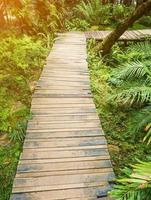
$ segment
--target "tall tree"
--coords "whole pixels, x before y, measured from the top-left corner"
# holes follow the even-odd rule
[[[103,43],[98,44],[98,46],[96,48],[97,51],[101,51],[102,55],[105,55],[109,53],[112,47],[122,34],[136,21],[144,15],[146,15],[150,10],[151,12],[151,0],[147,0],[147,1],[142,3],[142,4],[138,6],[136,10],[132,13],[130,17],[126,18],[123,23],[122,23],[105,38],[102,42]]]

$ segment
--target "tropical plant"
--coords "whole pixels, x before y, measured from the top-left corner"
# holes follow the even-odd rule
[[[150,27],[151,25],[151,16],[145,16],[141,18],[138,22],[143,25],[147,27]]]
[[[132,119],[129,124],[129,131],[134,139],[136,140],[134,141],[139,141],[141,138],[141,142],[142,140],[143,142],[148,144],[148,146],[151,142],[151,125],[150,127],[151,123],[151,106],[149,105],[145,107],[136,111],[132,114]]]
[[[150,52],[151,46],[149,42],[146,43],[133,45],[127,49],[125,56],[123,56],[123,59],[125,59],[125,63],[118,68],[118,69],[114,71],[112,78],[109,81],[115,85],[122,89],[117,94],[113,95],[113,98],[117,100],[120,103],[128,105],[137,105],[149,103],[151,100],[151,89],[150,85],[151,81],[151,63],[148,59],[151,57]],[[118,60],[121,60],[121,56],[120,59]]]
[[[71,20],[66,20],[66,21],[65,25],[68,31],[87,31],[90,27],[90,23],[89,25],[87,21],[83,19],[76,18]]]
[[[96,1],[90,0],[86,1],[82,1],[75,9],[76,13],[81,16],[81,18],[86,20],[89,24],[94,25],[108,24],[109,22],[109,17],[111,17],[107,14],[110,13],[110,4],[102,5],[101,1],[99,0],[94,0]]]
[[[0,8],[3,21],[0,25],[5,25],[10,26],[10,24],[15,27],[16,27],[22,31],[25,32],[32,34],[42,33],[47,34],[50,32],[54,33],[57,30],[62,27],[64,27],[65,16],[67,16],[65,7],[64,0],[60,0],[62,1],[58,4],[55,0],[50,1],[48,0],[43,1],[41,0],[36,0],[32,1],[28,0],[19,1],[21,0],[6,1],[2,0],[0,4]]]
[[[147,38],[147,34],[146,36],[146,40],[149,40],[145,42],[135,43],[133,44],[128,47],[126,52],[125,52],[126,54],[125,59],[126,57],[127,61],[137,60],[144,61],[146,58],[146,60],[151,58],[151,47],[150,38]]]
[[[121,66],[121,70],[119,71],[118,72],[116,76],[118,79],[125,80],[132,80],[140,78],[150,78],[151,74],[151,62],[146,61],[142,62],[138,61],[131,61],[133,62],[126,63]]]
[[[23,140],[24,135],[26,126],[27,117],[29,114],[29,108],[31,99],[32,89],[31,87],[33,82],[38,78],[44,63],[45,58],[47,54],[47,51],[40,40],[34,41],[31,37],[27,36],[17,38],[13,37],[5,38],[0,42],[0,72],[1,70],[0,81],[0,131],[2,133],[7,133],[11,140]]]
[[[112,96],[112,97],[115,101],[116,99],[118,103],[122,103],[124,106],[124,104],[132,106],[132,105],[136,104],[140,105],[141,104],[147,103],[151,101],[151,87],[143,86],[136,86],[138,87],[133,87],[122,91],[117,94]]]
[[[121,22],[124,18],[130,15],[134,9],[134,7],[132,6],[126,6],[122,4],[114,4],[112,7],[112,11],[111,20],[116,23],[117,23]]]
[[[134,165],[132,165],[132,170],[127,168],[127,169],[124,170],[125,176],[125,177],[117,179],[117,183],[111,193],[110,192],[111,197],[115,198],[117,200],[150,200],[151,194],[151,162],[145,162],[139,161],[139,163]]]
[[[48,51],[43,47],[43,43],[39,40],[35,41],[30,37],[28,36],[24,36],[20,38],[11,37],[1,40],[0,45],[0,66],[1,74],[6,75],[15,73],[13,74],[21,75],[30,79],[33,74],[32,72],[34,71],[36,76],[36,70],[39,71],[43,65],[43,60],[47,54]]]

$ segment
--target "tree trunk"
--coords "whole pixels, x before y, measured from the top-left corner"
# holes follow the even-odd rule
[[[109,53],[112,47],[115,43],[126,30],[137,20],[147,13],[151,10],[151,0],[147,0],[147,1],[143,3],[134,11],[130,17],[129,17],[121,24],[106,37],[102,42],[103,43],[98,44],[98,46],[96,48],[97,51],[101,51],[102,55],[105,55]]]

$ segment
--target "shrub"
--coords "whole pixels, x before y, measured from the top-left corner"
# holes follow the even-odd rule
[[[121,4],[116,4],[114,5],[113,5],[111,17],[111,20],[115,22],[115,23],[119,23],[120,22],[131,14],[134,9],[134,8],[130,6],[131,7],[126,7],[125,5]]]
[[[100,0],[94,0],[96,1],[91,0],[86,2],[82,1],[79,5],[78,4],[75,10],[78,16],[82,17],[81,18],[86,20],[89,24],[94,25],[109,24],[109,18],[110,8],[110,4],[102,5]]]
[[[23,130],[25,126],[23,122],[29,114],[29,109],[31,98],[32,91],[31,90],[31,86],[32,82],[38,78],[44,63],[45,58],[47,54],[47,50],[43,46],[42,42],[38,40],[36,41],[27,36],[23,36],[22,38],[18,38],[12,37],[1,40],[0,45],[0,69],[1,73],[0,78],[0,111],[0,132],[5,133],[9,133],[9,137],[12,139],[23,139]],[[16,135],[18,131],[18,136]]]
[[[150,28],[151,24],[151,16],[143,16],[142,18],[138,20],[139,23],[145,26]]]
[[[80,18],[76,18],[74,19],[73,19],[69,21],[67,20],[65,24],[67,30],[72,31],[86,31],[90,28],[90,24],[87,24],[89,23],[85,20],[79,19]]]

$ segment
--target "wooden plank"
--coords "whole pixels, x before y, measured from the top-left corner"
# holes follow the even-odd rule
[[[86,90],[90,90],[90,86],[84,85],[80,86],[82,85],[79,85],[73,86],[69,84],[68,86],[68,84],[64,85],[59,84],[55,85],[47,84],[37,84],[36,89],[44,89],[42,90],[50,88],[50,89],[61,90],[59,89],[64,90],[71,89],[76,90],[74,89]]]
[[[105,145],[106,143],[106,141],[104,137],[100,137],[100,135],[97,139],[93,138],[90,138],[90,137],[86,139],[80,138],[64,139],[58,140],[55,142],[56,139],[49,139],[45,140],[39,139],[32,141],[32,139],[26,139],[24,144],[24,148],[43,148],[50,147],[48,148],[63,147],[79,147],[80,149],[81,145],[83,148],[88,146],[101,145]]]
[[[44,72],[42,78],[46,78],[47,77],[51,80],[55,80],[53,79],[58,80],[75,80],[79,81],[80,80],[85,81],[89,81],[89,77],[85,75],[69,75],[65,74],[59,75],[60,74],[54,75],[50,73],[51,74],[45,73]]]
[[[41,108],[43,109],[35,109],[33,110],[34,114],[55,114],[55,113],[59,114],[63,113],[64,114],[72,114],[72,113],[76,114],[81,113],[86,113],[84,114],[89,113],[94,113],[96,112],[94,108],[68,108],[64,109],[58,108],[52,108],[49,110],[50,109],[45,109]]]
[[[51,123],[55,122],[56,123],[67,123],[76,122],[74,123],[79,122],[98,121],[98,115],[97,117],[96,113],[91,113],[91,115],[85,115],[87,114],[83,115],[59,115],[47,116],[37,115],[33,116],[31,120],[30,119],[29,124],[36,123],[49,123],[47,122]]]
[[[42,139],[46,138],[45,139],[53,138],[57,139],[58,138],[70,138],[81,137],[85,137],[100,136],[105,134],[102,131],[98,130],[77,130],[75,131],[71,131],[57,132],[53,131],[51,132],[37,133],[39,132],[30,133],[26,134],[26,138],[32,139],[36,138],[35,139],[41,138]]]
[[[73,111],[73,113],[61,113],[63,112],[58,113],[54,113],[50,114],[48,113],[40,114],[42,113],[38,114],[35,114],[34,111],[38,109],[36,108],[38,107],[34,108],[30,111],[33,113],[31,120],[28,122],[33,121],[36,123],[39,121],[39,122],[43,122],[43,118],[46,123],[49,121],[51,123],[56,122],[56,123],[60,122],[60,124],[63,119],[64,116],[65,118],[65,123],[67,123],[66,121],[72,122],[70,121],[76,122],[80,122],[82,123],[87,121],[88,123],[88,121],[92,122],[95,121],[99,121],[99,119],[97,115],[95,114],[97,113],[89,112],[85,112],[87,113],[82,112],[76,115]],[[48,107],[49,109],[57,108],[59,109],[60,108],[58,105],[58,107],[54,105],[54,107],[52,104],[52,108],[50,105],[50,108],[49,108],[49,104]],[[64,109],[68,109],[70,107],[66,107],[64,104]],[[43,107],[39,108],[41,109],[45,109],[44,105]],[[47,116],[48,116],[48,118],[44,117]],[[47,107],[47,104],[46,105]],[[92,108],[93,110],[93,107]],[[87,114],[88,113],[90,114]]]
[[[87,120],[76,120],[78,119],[73,120],[75,119],[71,120],[73,119],[65,120],[64,122],[63,118],[59,119],[59,117],[56,121],[56,119],[51,119],[53,120],[50,119],[42,121],[41,122],[41,118],[39,121],[34,119],[34,120],[29,121],[28,123],[28,127],[35,126],[40,126],[38,125],[44,126],[44,125],[48,126],[52,124],[55,124],[56,126],[62,124],[60,125],[64,124],[66,124],[64,125],[71,123],[69,124],[73,123],[71,124],[75,124],[79,123],[77,124],[90,123],[98,123],[99,125],[100,121],[96,118],[93,119],[93,118],[89,120],[85,119]]]
[[[95,145],[79,146],[81,145],[77,146],[76,145],[71,147],[72,146],[68,146],[62,147],[64,146],[53,147],[45,146],[40,148],[40,146],[37,150],[37,146],[35,146],[28,148],[25,147],[24,149],[28,151],[26,152],[36,152],[34,153],[42,152],[46,152],[50,151],[48,152],[53,151],[53,152],[56,151],[74,151],[78,150],[82,151],[87,150],[93,150],[93,149],[95,150],[100,149],[98,150],[102,149],[105,150],[103,149],[107,149],[107,145],[105,144],[101,144],[99,145]]]
[[[53,123],[55,124],[45,124],[45,127],[42,123],[42,125],[38,124],[34,125],[30,125],[28,126],[28,130],[32,130],[37,129],[37,128],[41,130],[42,128],[42,130],[45,129],[43,130],[48,129],[56,129],[56,128],[57,127],[57,129],[67,128],[77,128],[75,127],[79,128],[88,127],[86,128],[91,127],[100,127],[100,122],[98,121],[99,122],[92,121],[94,122],[86,122],[82,123],[84,122],[78,123],[65,123],[67,124],[63,123],[60,123],[58,127],[57,126],[57,124]]]
[[[93,130],[91,131],[101,130],[97,127],[85,127],[71,128],[65,128],[59,129],[59,127],[56,127],[56,128],[52,130],[53,129],[44,129],[38,130],[40,129],[34,130],[27,130],[27,133],[36,133],[34,134],[41,133],[47,133],[60,132],[60,134],[65,132],[68,131],[66,132],[71,131],[78,131],[89,130],[87,131]]]
[[[45,151],[39,151],[36,149],[30,150],[25,148],[21,156],[21,159],[27,160],[32,159],[46,159],[63,158],[72,158],[83,157],[100,156],[106,156],[108,155],[108,151],[107,148],[100,149],[100,145],[98,149],[93,147],[94,148],[86,147],[90,149],[80,150],[65,150],[61,149],[60,151],[53,151],[48,149]]]
[[[12,195],[10,200],[32,200],[30,199],[39,200],[44,200],[52,198],[50,199],[53,200],[61,200],[71,198],[76,198],[74,199],[81,198],[89,198],[93,197],[93,198],[97,199],[97,188],[100,188],[101,186],[100,184],[100,187],[96,186],[98,187],[81,188],[69,189],[63,190],[45,191],[39,192],[21,193],[16,194]]]
[[[79,97],[82,98],[80,97],[85,98],[90,98],[93,96],[90,94],[34,94],[33,96],[34,98],[39,97],[55,98],[66,98],[64,97],[68,98],[72,97],[79,98]]]
[[[57,176],[59,172],[57,171],[64,171],[63,175],[76,174],[77,174],[76,171],[81,170],[86,170],[86,169],[88,170],[82,173],[82,171],[80,172],[83,174],[85,174],[85,172],[92,174],[96,172],[99,174],[106,172],[108,172],[108,170],[103,170],[106,169],[111,169],[111,164],[109,160],[98,160],[88,161],[82,160],[84,161],[72,162],[63,162],[61,161],[57,163],[51,163],[53,162],[48,163],[44,163],[24,164],[19,164],[18,169],[18,174],[21,173],[38,172],[40,173],[39,176],[43,176],[45,175],[41,172],[53,172],[52,175],[54,176],[55,171]],[[72,173],[68,170],[72,170],[73,171]],[[99,169],[100,170],[95,170],[95,169]],[[33,175],[31,177],[35,175],[33,173]],[[19,177],[23,178],[20,176],[19,176]],[[113,172],[112,170],[111,172]]]
[[[39,104],[41,103],[35,104],[31,106],[32,110],[35,109],[41,108],[39,109],[44,108],[48,108],[46,109],[55,108],[84,108],[82,107],[86,108],[84,107],[88,108],[87,107],[91,108],[95,108],[94,104],[79,104],[81,103],[77,104],[79,103],[75,104],[71,103],[73,104],[54,104],[47,102],[49,103],[43,104]]]
[[[60,185],[66,184],[83,183],[101,182],[103,182],[106,180],[112,180],[114,176],[113,172],[108,172],[110,173],[103,173],[83,174],[66,175],[50,176],[38,177],[32,178],[34,177],[28,178],[18,178],[16,177],[14,181],[14,186],[17,187],[31,187],[35,185],[38,186],[43,186]]]
[[[81,95],[81,96],[85,95],[89,95],[90,93],[90,91],[88,90],[80,90],[78,89],[77,91],[66,89],[68,90],[63,90],[59,89],[61,90],[57,90],[53,89],[55,90],[51,89],[37,89],[39,90],[35,90],[35,95],[40,94],[42,94],[47,95],[45,94],[49,95],[50,93],[50,95],[54,94],[55,96],[55,94],[62,95],[69,95],[67,94],[72,95],[72,94],[75,95]]]
[[[49,171],[44,171],[42,172],[38,170],[32,171],[33,170],[29,171],[31,170],[25,171],[19,171],[16,176],[16,178],[20,178],[39,177],[44,176],[42,177],[51,176],[65,175],[82,174],[86,174],[101,173],[99,174],[104,173],[113,172],[113,169],[111,168],[98,168],[100,169],[94,168],[88,168],[88,169],[84,167],[84,169],[80,169],[68,170],[64,170],[50,171],[50,167],[48,170]],[[24,167],[24,170],[25,168],[27,166],[22,166],[22,168]]]
[[[44,186],[46,185],[38,186],[33,186],[23,187],[25,186],[21,187],[15,187],[13,191],[14,193],[27,192],[45,191],[63,190],[70,189],[84,188],[95,187],[93,186],[99,187],[103,186],[107,183],[103,182],[95,182],[93,183],[78,183],[68,184],[56,185]]]
[[[62,104],[66,103],[69,104],[82,103],[86,103],[88,104],[93,102],[93,101],[92,99],[76,98],[60,98],[62,99],[58,98],[48,98],[50,99],[46,98],[42,97],[43,98],[33,98],[32,101],[32,105],[36,103],[42,103],[40,104],[47,102],[47,103],[49,102],[51,104]]]
[[[36,164],[40,163],[38,164],[44,163],[42,164],[47,163],[62,163],[71,162],[88,161],[92,161],[90,162],[94,161],[109,160],[110,156],[109,158],[109,154],[108,156],[101,156],[91,157],[87,157],[71,158],[67,158],[51,159],[44,159],[40,160],[42,159],[37,160],[39,159],[35,160],[20,160],[19,163],[20,165],[29,164],[35,164],[36,162]],[[51,169],[52,168],[48,169],[51,170]]]

